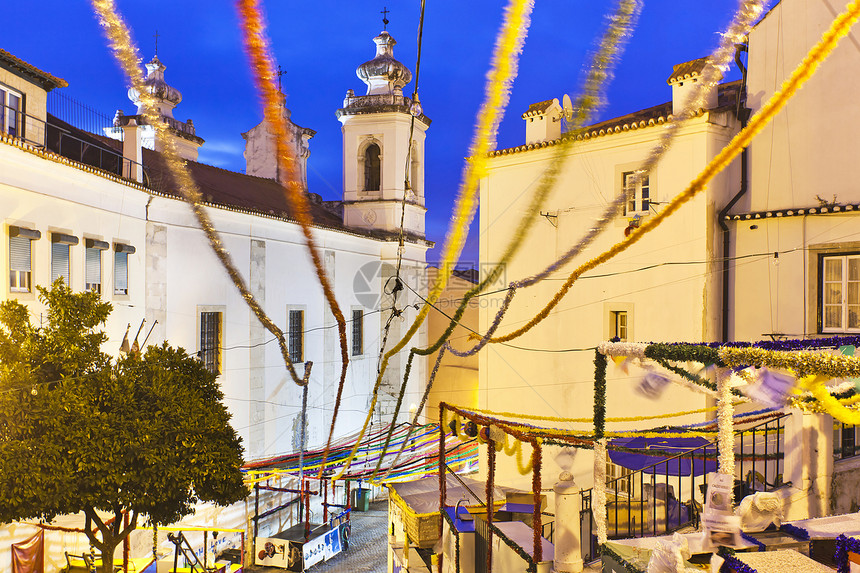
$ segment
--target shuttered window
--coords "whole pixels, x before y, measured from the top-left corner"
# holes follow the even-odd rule
[[[31,239],[23,236],[10,236],[9,240],[10,254],[10,290],[14,292],[29,292],[31,281]]]
[[[304,310],[290,310],[289,315],[288,336],[290,359],[294,362],[302,362],[304,358],[303,350]]]
[[[69,245],[55,242],[51,246],[51,281],[52,283],[59,278],[63,277],[67,286],[70,282],[70,263],[69,258],[70,254]]]
[[[359,309],[354,309],[352,312],[352,354],[354,356],[363,354],[363,310]]]
[[[123,295],[128,294],[128,253],[122,252],[115,252],[114,263],[114,294],[118,294]]]
[[[200,317],[200,356],[203,363],[207,370],[217,375],[221,373],[221,354],[222,312],[201,312]]]
[[[87,247],[85,250],[85,285],[86,290],[101,293],[101,278],[102,274],[101,261],[101,250],[93,247]]]

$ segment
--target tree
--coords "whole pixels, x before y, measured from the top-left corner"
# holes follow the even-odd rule
[[[192,512],[195,502],[204,501],[225,505],[241,500],[249,494],[241,479],[242,443],[231,426],[215,376],[180,348],[150,346],[144,353],[114,359],[100,350],[107,338],[101,329],[112,308],[95,293],[74,293],[58,279],[50,290],[38,286],[39,298],[47,306],[44,326],[31,325],[28,308],[14,300],[0,303],[0,522],[37,518],[50,520],[57,515],[84,512],[88,539],[103,554],[103,573],[111,573],[115,547],[135,528],[142,514],[153,524],[167,525]],[[125,514],[130,517],[128,526],[122,525]],[[103,520],[99,511],[113,516]]]

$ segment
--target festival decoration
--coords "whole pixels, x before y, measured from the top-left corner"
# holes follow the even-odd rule
[[[461,358],[476,354],[485,346],[498,327],[515,293],[516,287],[512,286],[500,310],[484,337],[471,349],[461,352],[453,348],[448,340],[465,311],[471,299],[497,280],[502,270],[518,250],[534,222],[542,204],[553,189],[569,148],[573,143],[578,129],[592,116],[603,100],[602,90],[612,76],[611,71],[624,40],[629,34],[641,6],[641,0],[620,0],[616,11],[609,24],[587,74],[583,96],[578,98],[574,117],[569,117],[569,132],[557,145],[549,166],[542,175],[540,182],[503,255],[492,267],[481,282],[466,293],[444,332],[435,343],[424,349],[411,348],[400,391],[393,415],[395,419],[399,412],[411,370],[412,360],[416,354],[426,356],[438,351],[437,365],[445,351],[450,351]],[[438,369],[435,367],[425,387],[425,396],[430,392]],[[414,421],[422,411],[424,399],[413,416]]]
[[[501,117],[508,101],[510,88],[516,75],[518,60],[528,28],[533,4],[531,0],[510,0],[505,12],[503,27],[497,38],[493,59],[485,91],[485,98],[481,108],[461,187],[455,202],[455,213],[443,247],[440,263],[440,272],[427,297],[425,303],[401,340],[382,356],[372,394],[370,407],[360,434],[365,432],[370,422],[378,397],[379,388],[391,357],[402,350],[424,322],[431,307],[439,299],[453,270],[454,263],[462,249],[469,225],[477,205],[477,188],[480,178],[484,176],[489,149],[493,145]],[[342,471],[346,471],[355,455],[355,450],[349,456]]]
[[[162,155],[183,199],[188,203],[213,252],[248,306],[264,327],[276,337],[284,361],[291,378],[299,387],[308,384],[312,362],[306,362],[303,376],[299,376],[290,357],[284,333],[268,316],[248,288],[201,203],[201,195],[177,150],[175,142],[166,123],[161,121],[155,97],[146,88],[139,65],[138,51],[131,39],[130,31],[118,12],[113,0],[90,0],[104,30],[116,60],[139,95],[146,123],[155,129],[158,139],[163,145]]]
[[[563,285],[544,308],[523,326],[505,335],[490,339],[493,343],[507,342],[525,334],[545,319],[559,303],[582,274],[626,250],[655,228],[701,191],[714,176],[728,166],[787,103],[794,94],[812,75],[818,66],[832,51],[860,16],[860,6],[855,2],[850,2],[847,10],[837,17],[818,43],[811,50],[791,75],[736,136],[724,147],[684,191],[670,201],[664,209],[655,214],[623,240],[603,253],[581,265],[573,271]]]

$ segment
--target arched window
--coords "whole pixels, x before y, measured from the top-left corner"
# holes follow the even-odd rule
[[[381,170],[380,153],[380,149],[377,144],[372,143],[365,149],[364,156],[364,172],[365,178],[364,191],[380,191],[380,174]]]

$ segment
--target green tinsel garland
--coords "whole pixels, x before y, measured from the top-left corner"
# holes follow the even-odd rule
[[[494,535],[496,535],[520,557],[528,564],[527,570],[532,573],[536,573],[536,562],[531,555],[530,555],[520,546],[505,535],[496,525],[488,523],[489,528]]]
[[[720,358],[717,350],[709,347],[703,346],[683,344],[654,343],[648,345],[645,349],[644,353],[646,357],[655,360],[662,359],[666,359],[678,362],[694,361],[707,365],[713,364],[719,367],[725,367],[726,365]]]
[[[595,367],[594,384],[594,418],[595,438],[600,439],[604,438],[605,426],[606,402],[606,379],[607,357],[595,349],[595,356],[594,363]]]
[[[455,521],[449,515],[446,511],[442,511],[442,515],[445,521],[450,525],[455,541],[455,554],[454,558],[455,564],[455,573],[460,573],[460,545],[459,532],[456,527]],[[441,572],[442,565],[440,563],[439,568]]]

